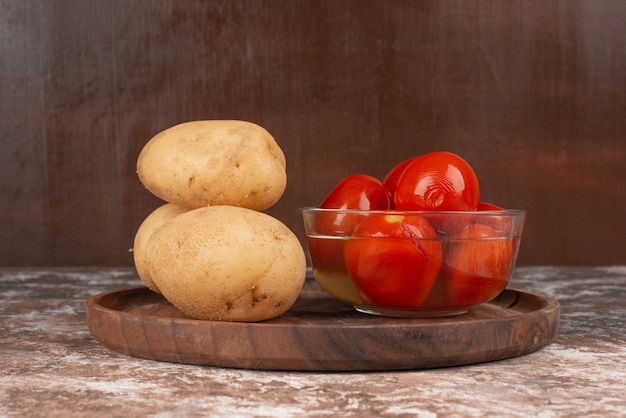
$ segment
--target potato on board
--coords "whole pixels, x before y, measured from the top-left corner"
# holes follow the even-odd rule
[[[306,272],[306,261],[304,251],[298,239],[289,228],[278,220],[265,213],[239,207],[221,205],[200,208],[178,215],[154,231],[147,244],[146,257],[151,277],[167,300],[190,317],[206,320],[255,322],[270,319],[281,315],[293,305],[303,286]]]
[[[138,275],[148,288],[158,293],[161,293],[156,285],[151,279],[145,257],[145,250],[147,241],[155,230],[163,224],[176,216],[190,210],[170,203],[166,203],[155,210],[147,216],[139,227],[135,235],[133,249],[132,249],[135,267]]]
[[[234,120],[203,120],[183,123],[162,131],[147,142],[138,156],[137,173],[141,182],[151,193],[168,202],[192,209],[210,205],[222,205],[239,206],[259,211],[266,210],[277,202],[285,190],[287,178],[285,155],[269,132],[262,127],[250,122]]]

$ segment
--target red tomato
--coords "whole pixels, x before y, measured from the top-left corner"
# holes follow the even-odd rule
[[[477,205],[477,210],[482,211],[500,211],[504,210],[503,208],[494,204],[486,202],[479,202],[478,207]]]
[[[363,174],[355,174],[343,178],[331,191],[318,207],[322,208],[345,209],[372,210],[386,210],[390,208],[392,198],[391,194],[381,181],[369,175]]]
[[[390,209],[392,200],[391,194],[380,180],[365,174],[355,174],[343,178],[331,191],[318,207],[326,209],[374,210],[385,210]],[[308,239],[309,252],[315,263],[317,269],[327,272],[345,272],[343,253],[343,246],[344,240],[326,240]],[[363,216],[355,213],[322,213],[317,216],[315,223],[315,231],[317,235],[344,236],[350,236],[352,232]]]
[[[466,307],[491,300],[501,292],[506,286],[512,266],[516,245],[510,238],[498,238],[502,235],[485,224],[472,224],[469,228],[461,232],[450,240],[450,248],[446,248],[446,258],[442,267],[442,278],[447,288],[447,303],[454,307]],[[484,238],[479,241],[475,238]]]
[[[351,239],[345,242],[344,255],[346,267],[355,284],[366,302],[378,306],[401,308],[418,307],[426,298],[439,272],[443,257],[441,243],[434,239],[438,236],[428,221],[419,216],[407,216],[390,214],[383,216],[373,216],[363,219],[356,228]]]
[[[314,223],[314,230],[307,233],[314,236],[307,236],[307,241],[309,253],[316,269],[322,273],[330,275],[335,275],[342,274],[346,276],[348,275],[345,267],[343,253],[344,244],[345,240],[340,238],[334,239],[327,238],[328,236],[333,237],[349,237],[354,229],[362,218],[366,216],[355,213],[338,213],[334,211],[330,212],[317,213]]]
[[[355,174],[343,178],[331,191],[319,206],[320,208],[333,209],[374,210],[387,210],[391,208],[392,202],[392,198],[391,194],[380,180],[365,174]],[[350,235],[361,217],[350,214],[330,214],[319,218],[320,223],[326,224],[324,230],[332,234],[341,233]]]
[[[384,178],[383,183],[386,187],[391,193],[393,195],[397,187],[398,182],[402,174],[408,165],[414,160],[420,157],[413,157],[403,161],[397,165],[390,171],[388,173]]]
[[[475,222],[484,224],[489,226],[495,230],[499,232],[505,234],[510,232],[511,226],[511,222],[510,218],[506,216],[502,216],[495,214],[487,217],[485,216],[478,216],[475,218]],[[479,202],[477,209],[477,211],[505,211],[502,207],[486,202]]]
[[[399,179],[394,196],[395,207],[399,210],[429,210],[452,211],[475,211],[479,202],[479,185],[477,177],[471,166],[458,155],[448,152],[431,152],[415,159],[408,164]]]

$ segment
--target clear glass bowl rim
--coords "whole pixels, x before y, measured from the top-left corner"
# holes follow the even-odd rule
[[[371,210],[349,209],[317,208],[319,207],[303,207],[299,209],[302,214],[309,213],[346,213],[369,214],[392,215],[447,215],[454,216],[465,215],[482,215],[518,216],[527,215],[527,209],[508,209],[504,208],[500,210],[450,211],[430,210],[398,210],[394,209],[384,210]]]

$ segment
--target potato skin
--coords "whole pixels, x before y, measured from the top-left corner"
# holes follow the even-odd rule
[[[159,133],[146,143],[137,159],[137,173],[141,182],[151,193],[168,202],[192,209],[210,205],[224,205],[239,206],[259,211],[267,210],[280,199],[287,185],[286,160],[283,152],[269,132],[262,127],[250,122],[234,120],[206,120],[181,123]]]
[[[220,205],[200,208],[178,215],[154,231],[147,244],[146,253],[151,277],[167,300],[189,316],[205,320],[255,322],[278,317],[292,306],[300,292],[305,280],[306,262],[304,251],[297,237],[281,222],[267,214],[244,208]]]
[[[166,222],[178,215],[190,210],[170,203],[166,203],[155,210],[147,216],[139,227],[135,235],[133,247],[133,255],[135,267],[138,275],[145,285],[154,292],[161,293],[157,286],[151,278],[147,264],[145,254],[146,245],[153,232],[159,227]]]

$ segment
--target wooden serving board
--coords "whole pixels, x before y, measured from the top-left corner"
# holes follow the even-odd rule
[[[509,288],[493,301],[473,308],[466,314],[450,317],[426,319],[407,319],[380,317],[356,312],[351,306],[340,303],[323,292],[313,280],[307,280],[299,298],[292,308],[279,318],[258,323],[203,321],[190,318],[174,307],[161,296],[143,287],[104,293],[89,298],[86,303],[87,322],[92,336],[103,345],[117,351],[134,356],[162,361],[223,367],[269,370],[320,371],[357,371],[421,369],[462,365],[499,360],[522,355],[535,351],[549,343],[557,333],[561,305],[555,299]]]

